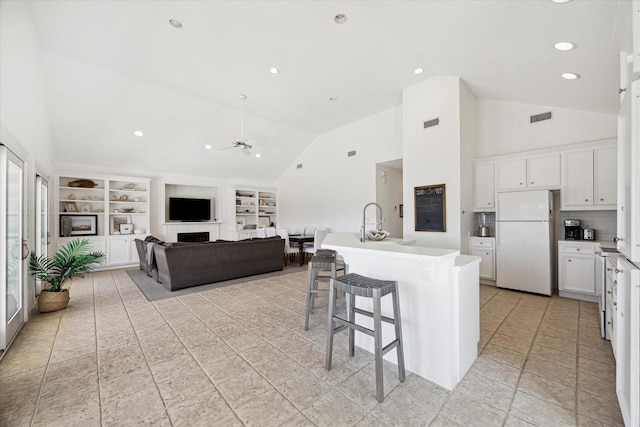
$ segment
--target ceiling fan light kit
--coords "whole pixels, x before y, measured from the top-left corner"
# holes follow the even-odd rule
[[[219,150],[224,150],[232,148],[240,148],[245,155],[250,155],[254,145],[244,138],[244,102],[248,97],[244,94],[240,94],[240,132],[240,137],[233,142],[231,146],[223,147],[216,149]],[[260,154],[256,154],[256,158],[260,158]]]

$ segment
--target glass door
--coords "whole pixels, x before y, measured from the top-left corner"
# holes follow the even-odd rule
[[[48,246],[51,241],[51,236],[49,228],[49,212],[48,208],[49,204],[48,181],[39,175],[37,175],[36,180],[36,243],[35,252],[38,257],[42,255],[47,256],[48,252]],[[42,288],[41,281],[36,280],[35,285],[35,296],[40,293]]]
[[[23,261],[28,253],[25,249],[25,243],[23,239],[23,193],[24,189],[23,174],[23,162],[4,145],[0,145],[0,212],[1,216],[0,222],[0,351],[4,350],[23,324]]]

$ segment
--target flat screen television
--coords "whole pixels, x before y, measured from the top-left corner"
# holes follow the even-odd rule
[[[171,197],[169,200],[169,220],[174,221],[209,221],[211,218],[211,199],[181,198],[175,198]]]

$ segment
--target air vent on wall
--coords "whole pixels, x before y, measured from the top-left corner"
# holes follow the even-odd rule
[[[356,155],[356,151],[354,149],[353,151],[349,151],[348,153],[348,157],[354,156]]]
[[[297,169],[301,169],[303,165],[301,164],[297,164]]]
[[[434,118],[436,119],[429,120],[424,122],[423,125],[424,129],[435,126],[439,124],[439,118]]]
[[[543,113],[535,115],[530,116],[530,123],[534,123],[542,121],[551,119],[552,117],[552,112],[545,112],[547,113]]]

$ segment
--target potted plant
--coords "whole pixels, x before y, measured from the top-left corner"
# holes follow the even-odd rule
[[[67,307],[69,299],[69,288],[63,288],[64,283],[73,277],[83,277],[84,273],[91,272],[104,257],[103,252],[92,252],[90,242],[86,239],[77,239],[69,242],[57,251],[52,258],[42,255],[38,257],[32,251],[29,263],[31,274],[41,281],[49,284],[40,294],[38,298],[38,308],[40,312],[47,312],[60,310]]]

